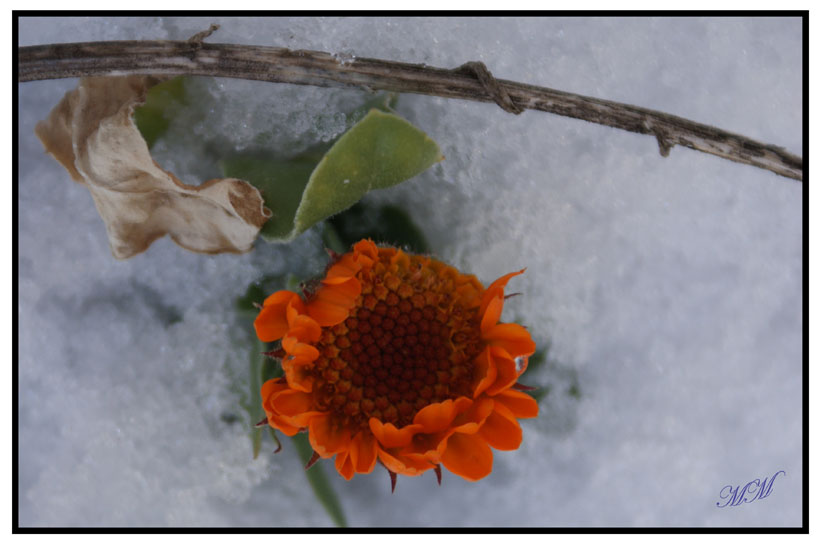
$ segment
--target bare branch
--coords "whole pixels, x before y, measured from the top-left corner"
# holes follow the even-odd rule
[[[524,109],[540,110],[652,136],[657,139],[661,156],[667,156],[673,146],[678,145],[769,170],[777,174],[803,181],[803,159],[779,147],[672,115],[620,103],[494,78],[480,62],[469,62],[456,69],[447,69],[367,58],[342,58],[324,52],[231,44],[208,44],[199,40],[195,42],[160,41],[123,41],[76,43],[22,47],[18,48],[18,82],[48,79],[135,74],[212,76],[329,87],[363,87],[373,90],[413,93],[497,103],[507,111],[517,113]]]

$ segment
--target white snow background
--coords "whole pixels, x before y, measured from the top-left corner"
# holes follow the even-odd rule
[[[351,526],[800,526],[802,498],[802,184],[771,173],[679,147],[662,159],[653,138],[536,111],[511,116],[494,105],[402,94],[397,110],[439,142],[447,159],[419,177],[369,198],[402,204],[423,228],[437,256],[488,283],[504,273],[527,267],[507,288],[524,294],[506,303],[505,319],[523,321],[541,345],[551,341],[548,363],[531,378],[550,388],[538,418],[522,421],[525,441],[516,452],[496,452],[492,476],[472,484],[445,471],[441,488],[432,474],[400,479],[393,496],[384,470],[346,482],[324,461]],[[275,456],[270,443],[254,462],[245,425],[220,420],[238,409],[232,385],[244,382],[247,366],[232,305],[249,283],[269,272],[322,270],[316,228],[289,245],[258,244],[252,254],[208,256],[186,252],[164,237],[135,258],[116,262],[89,193],[46,153],[32,131],[77,80],[54,80],[19,84],[19,522],[21,526],[327,526],[333,524],[313,496],[291,443]],[[48,18],[20,20],[19,45],[119,39],[186,39],[215,21],[222,26],[208,41],[290,47],[448,67],[481,59],[495,76],[669,112],[802,153],[802,36],[801,19],[737,18],[297,18]],[[152,152],[160,163],[191,184],[220,176],[205,146],[216,141],[245,149],[262,143],[292,150],[345,131],[345,112],[368,98],[364,92],[222,79],[198,81],[203,110],[178,118]],[[735,507],[717,508],[721,489],[782,471],[769,497]],[[579,386],[579,399],[567,393],[573,382]]]

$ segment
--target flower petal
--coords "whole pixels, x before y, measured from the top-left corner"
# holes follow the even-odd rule
[[[497,375],[496,364],[491,355],[490,348],[486,346],[485,348],[475,360],[474,380],[473,385],[475,386],[473,397],[476,398],[492,384],[496,379]]]
[[[350,279],[342,283],[330,285],[324,285],[319,288],[312,299],[306,306],[309,316],[318,322],[320,326],[327,327],[335,325],[343,321],[348,317],[349,313],[361,291],[360,281],[356,279]]]
[[[310,374],[310,369],[303,365],[298,364],[293,360],[287,359],[282,361],[282,367],[290,388],[308,393],[312,392],[314,378]]]
[[[321,327],[314,319],[309,316],[300,314],[296,314],[296,310],[289,308],[287,314],[289,329],[286,335],[290,337],[294,337],[303,342],[310,343],[318,342],[322,333]]]
[[[327,458],[347,449],[350,443],[351,438],[350,431],[346,428],[338,424],[336,420],[329,415],[325,415],[312,418],[309,424],[309,442],[316,452],[323,458]]]
[[[416,476],[421,474],[430,469],[434,469],[435,465],[424,458],[417,455],[410,455],[396,456],[385,450],[379,447],[377,451],[380,460],[389,470],[395,473],[408,476]]]
[[[310,395],[297,390],[291,389],[283,378],[271,379],[262,385],[261,391],[262,403],[268,419],[271,426],[277,428],[290,436],[294,434],[301,428],[306,427],[311,419],[325,413],[313,410],[313,401]]]
[[[482,334],[482,337],[489,345],[503,347],[512,357],[523,356],[529,356],[534,353],[536,346],[529,333],[528,330],[518,324],[511,323],[507,324],[498,324]]]
[[[355,255],[348,253],[340,258],[340,260],[331,266],[326,273],[326,277],[322,279],[322,283],[331,285],[343,283],[357,276],[355,275],[363,268],[356,260]]]
[[[356,243],[353,247],[354,252],[360,255],[358,262],[366,265],[369,259],[372,262],[365,267],[371,267],[369,266],[379,258],[379,250],[375,243],[369,239],[363,239]]]
[[[283,378],[277,378],[266,381],[261,388],[261,394],[263,407],[270,426],[281,431],[285,434],[289,436],[295,435],[299,428],[286,422],[280,415],[280,413],[273,408],[271,401],[279,395],[280,393],[289,389],[287,384]]]
[[[297,305],[301,304],[302,300],[299,295],[291,291],[286,290],[282,290],[272,294],[265,299],[263,305],[265,307],[280,305],[284,307],[296,299],[299,303]]]
[[[422,426],[413,424],[408,425],[398,430],[392,423],[383,423],[377,418],[371,417],[369,420],[369,426],[372,432],[383,448],[392,448],[406,446],[411,443],[412,436],[422,430]]]
[[[276,429],[280,431],[287,436],[292,436],[299,432],[300,428],[292,425],[284,421],[278,416],[268,416],[269,426]]]
[[[342,475],[347,480],[353,478],[355,471],[352,456],[350,451],[344,451],[337,454],[335,461],[335,467],[340,475]]]
[[[304,308],[301,298],[293,292],[285,290],[281,290],[271,295],[264,301],[263,308],[255,319],[254,325],[258,338],[264,342],[269,342],[277,340],[283,337],[289,328],[287,316],[287,310],[290,304],[296,310]]]
[[[271,396],[289,388],[284,378],[274,378],[266,381],[261,388],[261,392],[262,402],[265,404]]]
[[[522,430],[514,414],[503,405],[496,403],[494,409],[485,421],[478,431],[480,435],[491,447],[500,450],[515,450],[519,448],[522,440]]]
[[[519,270],[521,271],[509,273],[499,278],[489,285],[484,294],[481,303],[480,312],[484,313],[491,299],[497,296],[501,290],[504,295],[504,288],[510,279],[525,272],[525,269]]]
[[[495,401],[502,404],[513,413],[516,418],[532,418],[537,416],[539,411],[538,404],[534,398],[520,391],[508,389],[493,397]]]
[[[443,441],[449,437],[453,432],[454,428],[449,428],[448,430],[435,433],[427,434],[419,433],[412,438],[410,445],[402,448],[398,448],[394,453],[400,458],[408,457],[418,459],[435,464],[439,462],[441,449],[445,447]]]
[[[289,356],[285,361],[292,361],[294,365],[308,365],[314,362],[319,356],[319,352],[317,348],[311,345],[300,342],[295,337],[285,337],[282,341],[282,346]]]
[[[499,294],[492,296],[489,301],[482,317],[480,329],[483,335],[486,333],[497,324],[501,315],[504,303],[502,290]]]
[[[386,451],[379,447],[377,450],[379,459],[388,470],[395,473],[402,474],[404,473],[405,468],[404,464],[395,457]]]
[[[354,469],[357,473],[366,474],[371,472],[376,464],[378,443],[376,439],[369,431],[360,431],[355,436],[351,444],[350,454]]]
[[[491,398],[481,398],[473,403],[473,405],[464,412],[458,415],[453,422],[453,431],[466,434],[472,434],[476,432],[484,422],[494,408],[494,404]]]
[[[499,347],[491,347],[491,357],[496,366],[497,376],[494,382],[485,391],[487,395],[494,395],[514,385],[519,375],[517,368],[516,362],[506,350]]]
[[[295,417],[313,411],[314,401],[312,395],[301,391],[290,389],[286,389],[271,397],[270,401],[271,409],[283,417],[290,418]]]
[[[441,462],[448,470],[470,481],[477,481],[491,473],[493,464],[493,454],[486,441],[479,434],[471,434],[455,433],[448,439],[446,449],[442,454]]]
[[[450,426],[457,414],[467,409],[472,404],[471,400],[461,396],[455,403],[451,398],[439,403],[429,404],[417,412],[412,424],[421,425],[421,433],[431,433],[445,431]]]

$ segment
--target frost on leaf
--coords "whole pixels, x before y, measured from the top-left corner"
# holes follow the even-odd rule
[[[38,123],[35,131],[49,153],[68,170],[74,180],[87,186],[106,227],[112,252],[116,258],[125,259],[146,250],[153,241],[167,234],[182,247],[200,253],[244,252],[250,250],[259,230],[271,215],[257,189],[245,181],[231,178],[210,180],[199,186],[186,185],[171,173],[162,169],[152,159],[147,145],[132,119],[134,108],[144,101],[147,90],[163,80],[156,77],[130,76],[126,77],[99,77],[82,79],[76,89],[66,94],[46,120]]]

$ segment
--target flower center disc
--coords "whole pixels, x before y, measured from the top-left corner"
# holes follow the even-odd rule
[[[474,276],[461,274],[452,267],[432,259],[384,248],[379,250],[379,259],[371,268],[363,268],[358,276],[362,289],[346,320],[334,326],[325,328],[317,345],[320,355],[310,368],[315,381],[313,392],[320,409],[331,412],[343,424],[367,429],[369,418],[374,417],[400,428],[412,422],[416,413],[427,405],[462,396],[472,396],[476,356],[482,351],[480,330],[479,307],[483,287]]]

